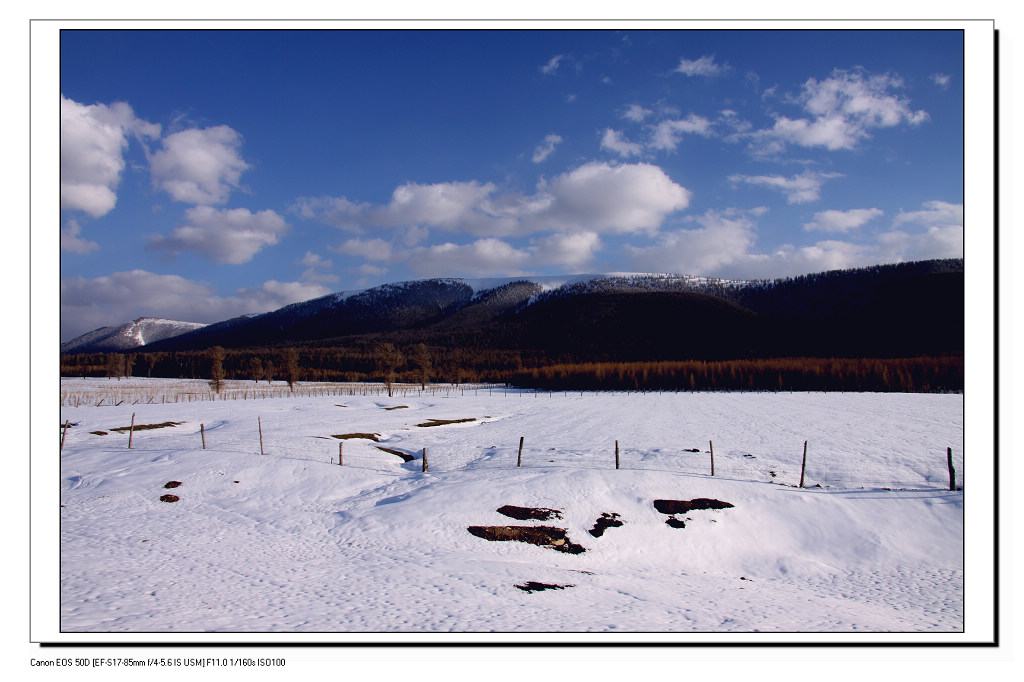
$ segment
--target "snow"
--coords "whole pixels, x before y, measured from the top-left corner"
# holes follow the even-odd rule
[[[922,394],[694,393],[533,393],[495,387],[403,389],[391,399],[385,393],[313,395],[314,386],[303,384],[295,397],[93,406],[100,387],[132,384],[153,391],[179,391],[172,380],[62,379],[62,392],[90,391],[91,402],[64,401],[60,422],[71,421],[60,458],[60,627],[63,633],[332,633],[359,634],[490,633],[535,637],[537,633],[637,633],[674,642],[693,633],[958,633],[964,630],[964,491],[949,491],[945,448],[952,447],[959,485],[963,479],[963,395]],[[579,555],[521,542],[492,542],[469,534],[468,526],[554,525],[587,550]],[[724,500],[734,507],[678,514],[685,528],[671,528],[653,500]],[[562,519],[518,522],[495,511],[504,504],[558,509]],[[602,513],[618,513],[623,523],[594,538],[589,532]],[[110,431],[131,423],[179,425],[132,433]],[[530,581],[570,587],[530,593],[516,587]],[[798,488],[804,441],[808,442],[805,488]],[[378,434],[379,441],[332,438],[351,433]],[[460,423],[423,427],[430,419],[471,419]],[[416,456],[408,463],[378,445]],[[516,467],[520,438],[524,438],[523,467]],[[710,444],[714,444],[715,476],[710,475]],[[422,449],[427,448],[429,469],[422,472]],[[338,442],[343,442],[344,466],[338,466]],[[620,470],[614,466],[616,440],[620,450]]]

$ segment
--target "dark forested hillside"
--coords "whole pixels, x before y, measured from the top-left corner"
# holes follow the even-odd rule
[[[827,272],[768,281],[734,282],[677,276],[620,276],[586,280],[549,290],[527,279],[477,291],[461,280],[430,280],[383,286],[350,295],[331,295],[261,315],[230,320],[137,349],[134,373],[155,376],[205,376],[210,346],[229,349],[223,364],[229,378],[263,378],[255,371],[278,368],[286,348],[298,348],[302,380],[360,380],[381,378],[381,344],[395,348],[396,375],[412,379],[426,354],[434,379],[564,383],[566,376],[577,384],[653,385],[653,381],[681,387],[769,386],[889,386],[894,390],[942,390],[962,388],[962,357],[964,346],[964,261],[950,259]],[[110,374],[116,363],[103,356],[62,356],[63,374]],[[732,363],[729,369],[691,371],[669,363]],[[861,368],[816,362],[812,359],[848,358]],[[885,365],[871,359],[918,359]],[[825,381],[821,373],[836,372],[835,380]],[[541,371],[559,365],[557,375]]]

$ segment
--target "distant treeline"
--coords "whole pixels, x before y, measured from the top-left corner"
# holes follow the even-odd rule
[[[224,379],[262,381],[273,380],[423,383],[501,383],[524,387],[558,390],[692,390],[945,392],[964,390],[964,364],[962,355],[881,359],[869,358],[761,358],[712,361],[692,360],[621,362],[585,362],[568,356],[548,357],[538,353],[499,350],[416,346],[396,347],[387,342],[327,348],[307,347],[228,349],[197,351],[61,355],[61,376],[130,376],[207,379],[219,374]]]
[[[682,390],[908,392],[952,392],[964,390],[963,361],[961,357],[926,357],[893,359],[829,358],[779,358],[706,362],[702,361],[678,361],[555,365],[521,371],[513,376],[512,383],[523,387],[553,390]]]

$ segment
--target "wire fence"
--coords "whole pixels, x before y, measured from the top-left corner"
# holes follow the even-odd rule
[[[614,445],[601,452],[590,449],[519,447],[517,443],[504,446],[474,447],[435,444],[427,447],[413,448],[398,444],[317,436],[307,437],[301,445],[260,426],[259,432],[254,431],[251,445],[242,447],[235,436],[228,445],[220,444],[208,434],[196,434],[196,448],[182,448],[180,438],[170,447],[155,447],[155,443],[137,442],[132,449],[141,453],[206,450],[212,458],[227,453],[314,462],[325,465],[386,472],[429,472],[440,473],[478,469],[504,470],[508,471],[565,468],[599,470],[654,471],[731,480],[770,483],[794,487],[841,489],[949,490],[951,485],[958,490],[964,489],[964,459],[961,451],[936,452],[934,457],[925,461],[919,456],[913,457],[913,465],[891,462],[838,460],[835,454],[811,451],[805,460],[798,449],[791,454],[767,453],[756,454],[709,444],[709,449],[648,448]],[[953,472],[948,466],[951,457]]]

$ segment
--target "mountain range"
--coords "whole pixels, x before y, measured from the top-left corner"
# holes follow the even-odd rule
[[[261,314],[243,316],[207,325],[147,318],[91,332],[61,345],[61,353],[203,350],[215,345],[231,348],[288,346],[326,347],[386,340],[400,346],[421,343],[435,347],[520,350],[585,360],[721,359],[747,357],[809,356],[897,357],[963,352],[964,274],[962,258],[913,262],[825,272],[771,280],[729,280],[673,274],[620,274],[492,279],[433,279],[387,284],[359,291],[335,293]]]

